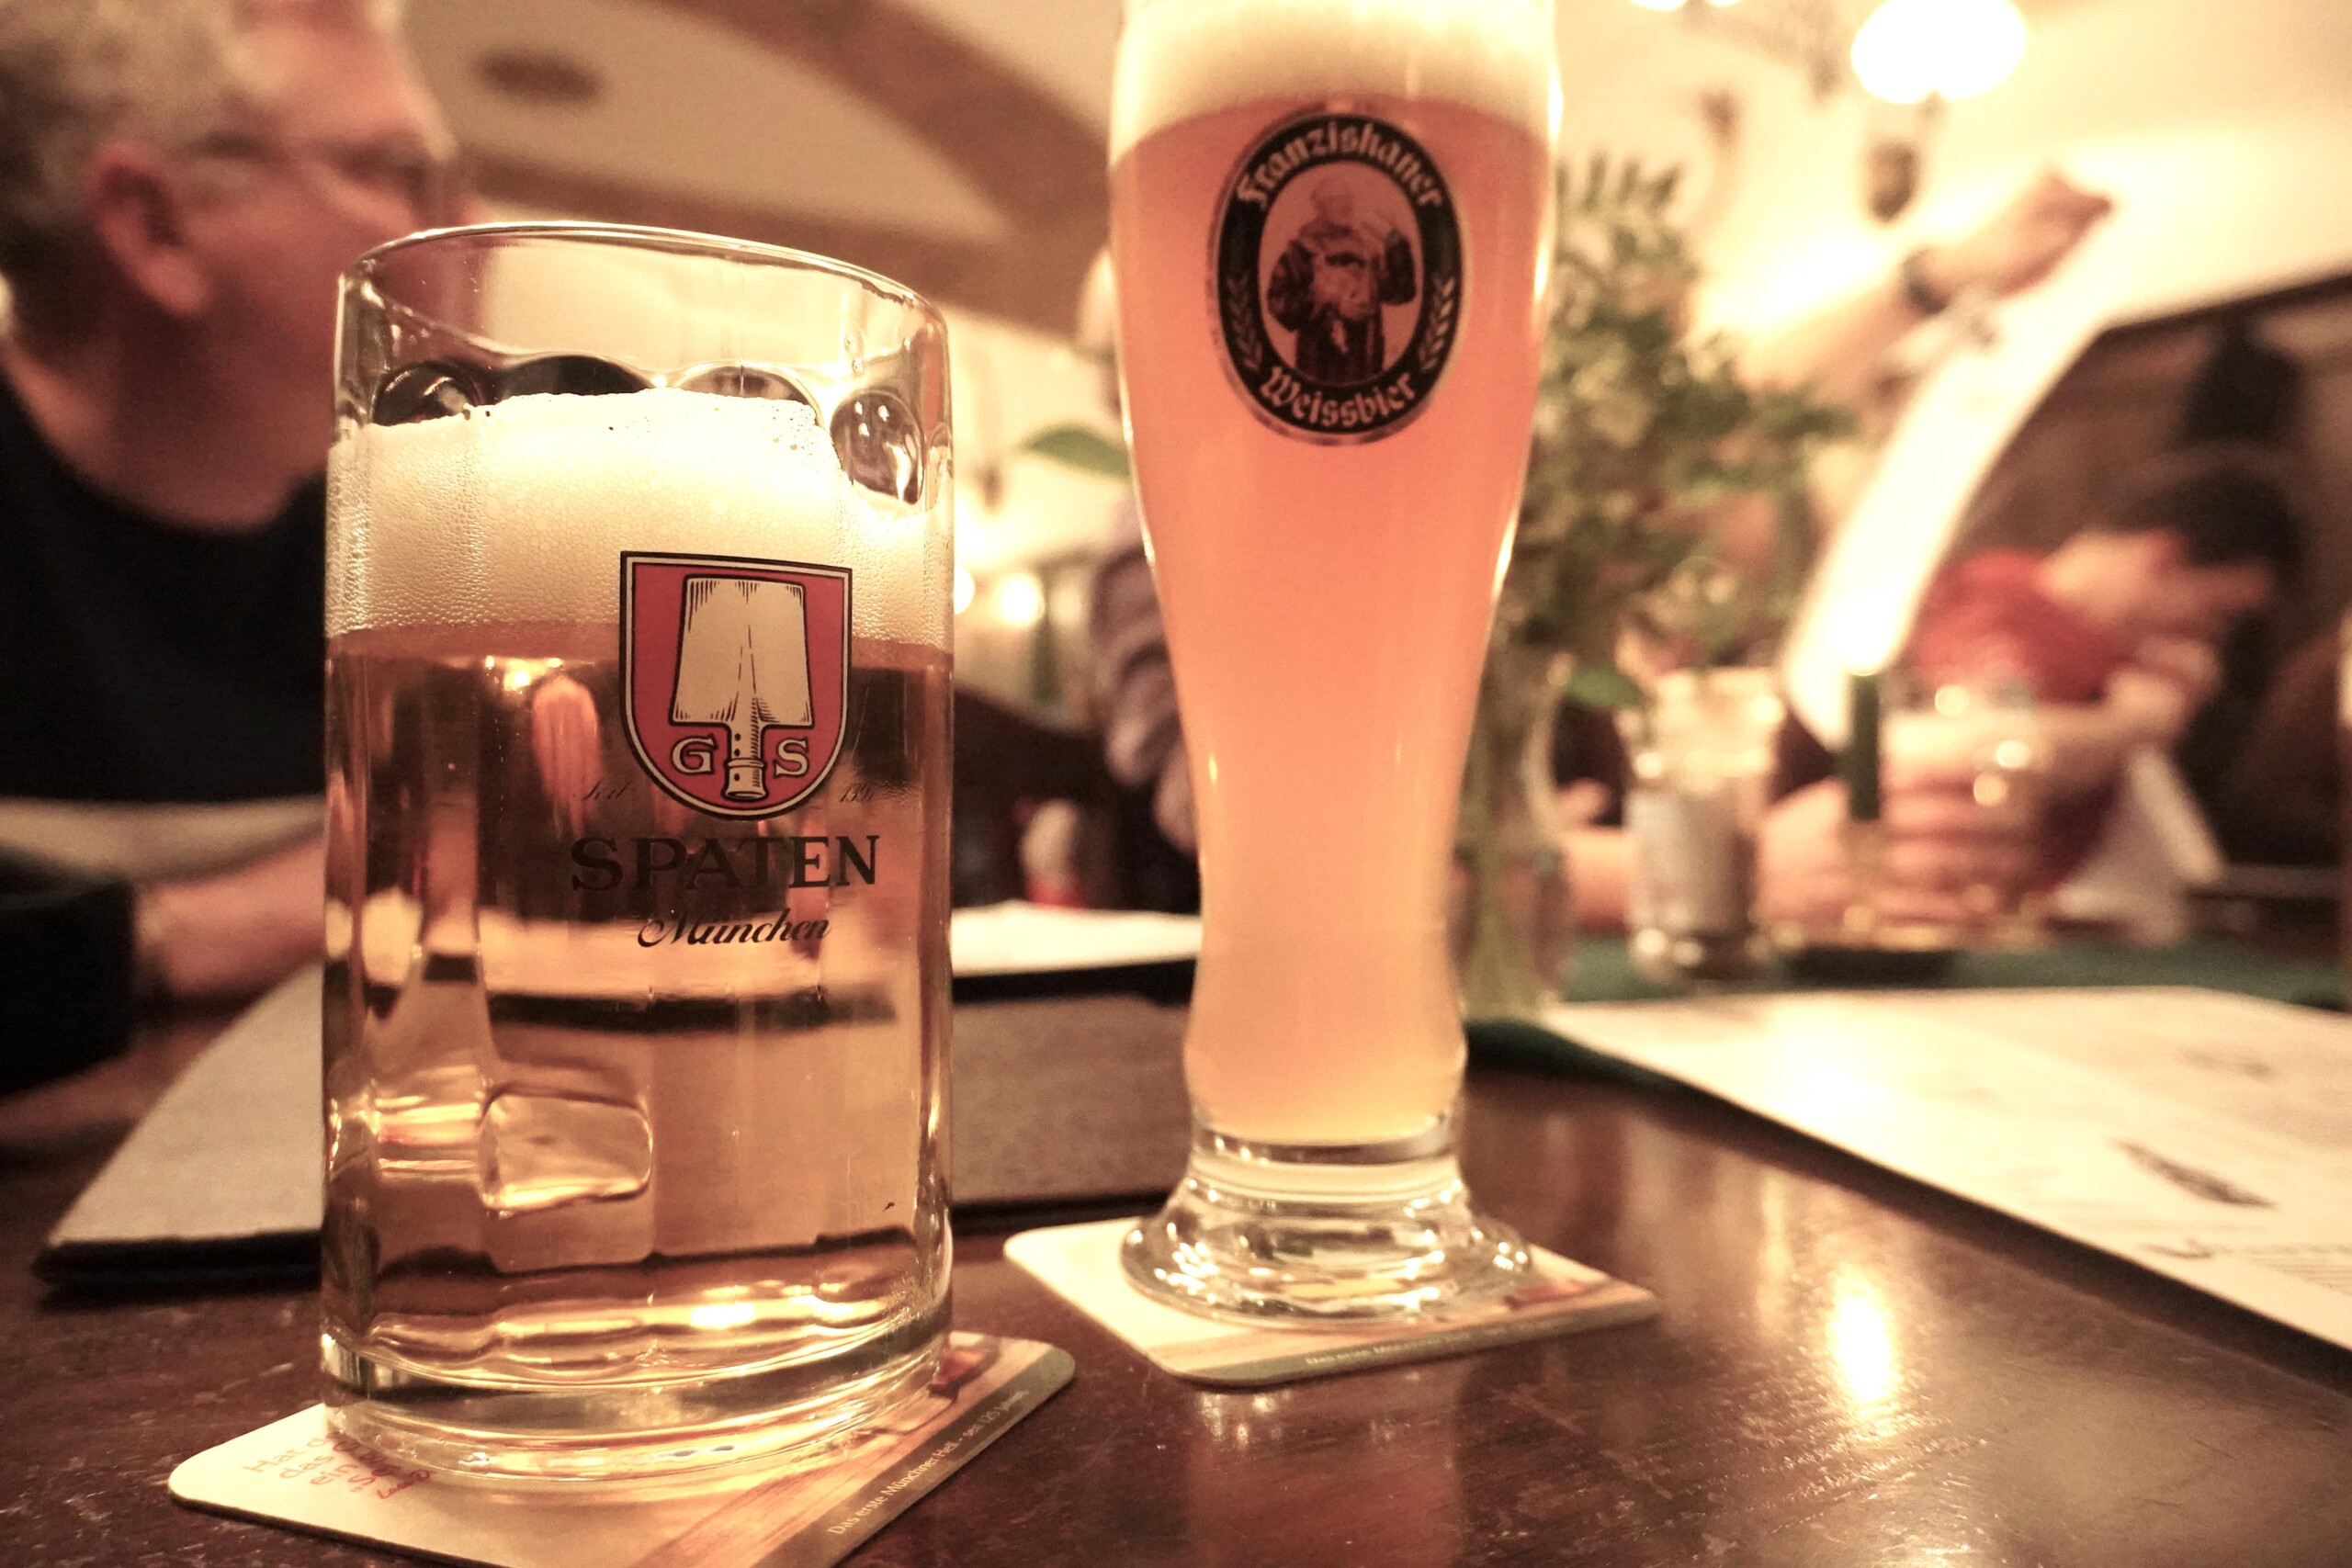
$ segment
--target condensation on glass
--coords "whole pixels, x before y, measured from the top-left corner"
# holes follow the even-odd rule
[[[528,1478],[636,1474],[825,1445],[924,1390],[944,1342],[949,1258],[944,1163],[951,462],[944,326],[924,302],[885,280],[811,256],[656,231],[522,224],[423,235],[371,253],[344,280],[330,496],[324,1355],[333,1421],[375,1450],[447,1468]]]

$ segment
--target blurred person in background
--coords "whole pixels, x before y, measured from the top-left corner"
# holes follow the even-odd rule
[[[0,852],[131,879],[131,940],[107,953],[98,927],[67,984],[130,984],[171,996],[227,996],[261,989],[319,952],[322,935],[322,465],[331,436],[335,279],[358,254],[401,234],[470,216],[449,131],[400,44],[394,6],[368,0],[0,0],[0,265],[11,307],[0,341]]]
[[[1888,868],[1902,916],[1967,927],[1973,919],[1962,894],[1971,884],[2019,882],[2049,889],[2081,867],[2105,829],[2126,761],[2142,747],[2168,752],[2220,685],[2223,642],[2293,581],[2303,554],[2304,526],[2266,457],[2241,448],[2225,447],[2158,458],[2125,486],[2119,499],[2047,555],[1989,549],[1946,568],[1923,600],[1903,661],[1926,688],[2020,681],[2032,692],[2045,796],[2035,842],[2025,842],[1973,801],[1974,771],[1902,770],[1891,760],[1885,784]],[[1797,791],[1776,807],[1766,832],[1761,875],[1767,918],[1804,926],[1831,925],[1856,895],[1837,842],[1845,806],[1842,785],[1829,780]]]
[[[2119,501],[2044,557],[2013,549],[1984,551],[1948,569],[1930,589],[1917,617],[1906,660],[1929,685],[2021,676],[2034,692],[2053,797],[2042,834],[2043,879],[2056,881],[2078,864],[2098,834],[2125,759],[2139,747],[2172,749],[2222,682],[2223,643],[2238,626],[2268,605],[2296,577],[2306,530],[2267,460],[2255,454],[2226,448],[2160,458],[2126,486]]]
[[[1808,387],[1822,400],[1871,412],[1902,378],[1893,361],[1894,348],[1926,321],[1963,302],[1987,304],[2029,290],[2048,278],[2114,207],[2105,194],[2077,186],[2056,169],[2045,169],[2025,183],[2006,204],[1972,230],[1951,240],[1916,247],[1891,274],[1753,344],[1740,356],[1741,370],[1758,386]]]
[[[2173,753],[2230,860],[2242,863],[2334,862],[2337,857],[2335,806],[2337,640],[2334,631],[2286,647],[2267,616],[2251,619],[2222,645],[2222,683]],[[2180,450],[2230,446],[2257,457],[2290,481],[2291,492],[2312,499],[2324,494],[2310,378],[2299,357],[2269,341],[2260,310],[2241,310],[2223,318],[2188,392],[2170,446]],[[2316,571],[2278,599],[2277,618],[2290,626],[2307,624],[2314,589],[2324,592],[2330,574]],[[2328,533],[2326,521],[2313,513],[2305,516],[2316,546]]]
[[[2257,863],[2323,865],[2344,859],[2342,634],[2334,628],[2305,640],[2287,656],[2249,718],[2237,753],[2222,782],[2219,816],[2233,857]]]
[[[1188,757],[1178,713],[1172,671],[1136,499],[1131,490],[1117,504],[1102,538],[1089,595],[1090,670],[1106,768],[1120,791],[1114,832],[1128,886],[1138,907],[1189,913],[1200,908],[1196,840]],[[1116,360],[1116,282],[1107,249],[1097,255],[1081,293],[1076,342],[1101,367],[1102,407],[1115,422],[1122,414]]]
[[[1913,334],[1957,305],[1976,308],[2030,290],[2050,277],[2113,209],[2111,198],[2044,169],[1977,226],[1948,241],[1915,248],[1891,273],[1748,346],[1740,356],[1741,372],[1756,387],[1808,388],[1817,398],[1861,412],[1866,427],[1883,434],[1898,412],[1909,377],[1896,362],[1898,350]],[[1764,819],[1759,845],[1758,903],[1768,921],[1802,926],[1833,924],[1853,895],[1838,826],[1847,815],[1842,785],[1823,777],[1833,761],[1792,717],[1783,737],[1781,798]],[[1569,785],[1563,796],[1564,816],[1587,825],[1571,829],[1572,886],[1580,921],[1590,928],[1620,929],[1627,919],[1632,865],[1630,842],[1619,827],[1600,825],[1623,785],[1627,761],[1610,716],[1569,706],[1563,711],[1554,764]],[[1917,881],[1904,895],[1908,911],[1925,919],[1958,916],[1961,908],[1939,890],[1986,877],[1986,862],[2012,852],[1998,843],[1943,836],[1903,844],[1890,859],[1890,872]],[[1761,567],[1773,551],[1774,509],[1759,496],[1729,502],[1712,520],[1732,560]],[[1939,828],[1947,815],[1940,782],[1896,771],[1884,779],[1891,833]],[[1817,533],[1833,533],[1840,518],[1816,487],[1814,514]]]

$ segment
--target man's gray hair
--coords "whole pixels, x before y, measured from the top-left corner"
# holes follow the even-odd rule
[[[235,128],[266,102],[269,90],[243,46],[245,33],[257,23],[310,13],[343,13],[378,26],[396,26],[398,0],[0,0],[0,272],[24,295],[28,283],[52,276],[70,265],[88,239],[84,185],[88,159],[108,139],[129,135],[169,151]]]

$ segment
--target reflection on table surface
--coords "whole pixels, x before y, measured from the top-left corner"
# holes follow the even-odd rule
[[[1468,1082],[1465,1175],[1494,1210],[1535,1241],[1655,1290],[1665,1310],[1654,1324],[1261,1392],[1204,1391],[1159,1373],[999,1256],[1001,1230],[958,1235],[957,1325],[1048,1339],[1076,1355],[1074,1384],[862,1551],[858,1563],[1365,1563],[2307,1564],[2352,1556],[2352,1358],[2188,1291],[1901,1180],[1699,1098],[1586,1074],[1479,1065]],[[18,1561],[121,1561],[128,1545],[189,1562],[368,1562],[392,1558],[177,1509],[160,1483],[176,1460],[292,1411],[314,1397],[314,1304],[304,1280],[110,1301],[46,1301],[27,1267],[42,1234],[104,1156],[107,1121],[137,1096],[119,1082],[76,1134],[55,1098],[48,1122],[3,1122],[0,1303],[0,1461],[22,1480],[9,1530]],[[1069,1014],[1055,1038],[1115,1053],[1135,1037],[1131,999],[1076,997],[1039,1004]],[[150,1030],[141,1070],[161,1077],[207,1026],[183,1019]],[[959,1008],[959,1026],[985,1033],[993,1002]]]

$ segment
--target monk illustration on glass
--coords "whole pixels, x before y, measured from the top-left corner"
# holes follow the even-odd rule
[[[1279,256],[1267,287],[1266,310],[1277,323],[1298,333],[1294,362],[1300,375],[1325,385],[1369,381],[1386,369],[1383,307],[1411,303],[1418,292],[1417,267],[1411,242],[1400,229],[1386,221],[1359,217],[1357,199],[1344,174],[1318,179],[1306,192],[1315,210]]]

